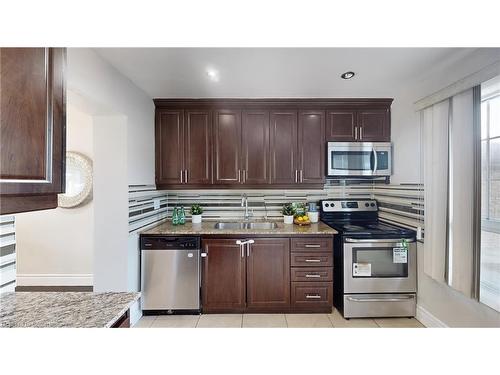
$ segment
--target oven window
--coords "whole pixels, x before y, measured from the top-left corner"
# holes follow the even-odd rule
[[[331,156],[331,163],[332,169],[339,170],[360,170],[358,171],[372,170],[372,151],[331,151],[330,158]]]
[[[393,248],[383,247],[378,248],[374,247],[368,248],[353,248],[353,268],[359,265],[360,268],[363,267],[363,271],[357,276],[353,273],[352,277],[369,278],[369,277],[376,278],[408,277],[408,263],[394,263]]]

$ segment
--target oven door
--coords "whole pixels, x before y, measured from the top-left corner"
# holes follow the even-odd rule
[[[378,239],[358,239],[344,238],[344,293],[416,293],[416,274],[417,270],[416,255],[416,242],[409,242],[407,251],[400,240]]]
[[[355,142],[329,142],[327,158],[328,162],[328,176],[389,176],[391,173],[391,143]]]

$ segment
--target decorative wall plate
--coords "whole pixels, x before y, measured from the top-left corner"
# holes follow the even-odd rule
[[[92,164],[92,160],[81,153],[70,151],[66,153],[66,186],[65,193],[58,195],[58,203],[59,207],[68,208],[76,207],[88,203],[92,198],[93,177]]]

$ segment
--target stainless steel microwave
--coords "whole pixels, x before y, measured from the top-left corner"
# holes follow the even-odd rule
[[[328,176],[390,176],[392,171],[392,147],[390,142],[328,142],[327,155]]]

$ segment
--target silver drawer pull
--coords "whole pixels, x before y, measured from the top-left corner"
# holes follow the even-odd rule
[[[306,295],[306,299],[321,299],[321,296],[319,295]]]
[[[305,244],[305,247],[308,248],[319,248],[322,246],[318,244]]]
[[[318,263],[322,261],[319,259],[305,259],[305,262],[309,262]]]
[[[306,274],[305,277],[308,278],[319,278],[322,276],[318,274]]]
[[[200,253],[201,257],[207,257],[207,253],[201,253],[201,255]]]

